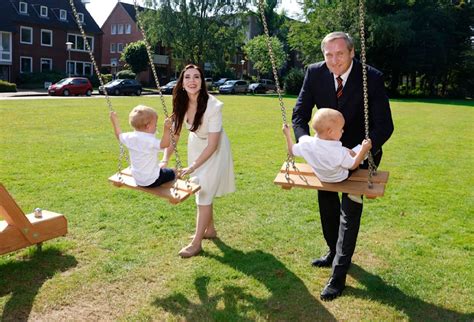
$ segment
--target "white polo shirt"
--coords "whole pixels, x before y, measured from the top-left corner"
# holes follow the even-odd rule
[[[293,155],[303,157],[312,168],[317,177],[323,182],[339,182],[344,180],[348,177],[349,169],[355,164],[355,159],[350,154],[347,148],[343,147],[341,141],[325,140],[321,139],[316,136],[312,137],[308,135],[304,135],[299,138],[299,142],[293,146]]]
[[[158,157],[158,153],[160,150],[160,140],[156,138],[154,134],[137,131],[132,132],[121,133],[119,137],[121,143],[125,145],[129,151],[132,175],[138,185],[143,186],[147,186],[153,183],[158,179],[160,171]]]

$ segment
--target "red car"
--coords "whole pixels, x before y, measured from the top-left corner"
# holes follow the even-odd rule
[[[73,77],[69,78],[65,78],[54,84],[48,87],[48,95],[62,95],[66,96],[75,95],[84,95],[91,96],[93,88],[90,82],[87,78],[81,77]]]

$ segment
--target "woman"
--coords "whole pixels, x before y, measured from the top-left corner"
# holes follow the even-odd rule
[[[213,198],[235,191],[233,164],[230,143],[222,127],[222,111],[223,103],[208,94],[204,76],[202,71],[198,66],[190,64],[184,68],[173,91],[173,111],[174,131],[177,143],[183,125],[189,130],[188,143],[188,166],[182,170],[182,176],[187,174],[196,178],[201,187],[200,191],[196,195],[197,210],[196,231],[191,243],[180,251],[179,255],[185,259],[197,255],[202,249],[202,238],[215,238],[217,234],[213,220]],[[166,165],[172,152],[172,148],[166,148],[162,166]]]

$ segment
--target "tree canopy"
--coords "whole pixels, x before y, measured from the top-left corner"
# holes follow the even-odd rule
[[[471,26],[474,26],[473,4],[462,1],[455,3],[450,0],[375,0],[367,2],[365,27],[367,41],[367,59],[368,63],[382,70],[392,93],[406,89],[417,90],[428,95],[472,95],[473,79],[461,81],[461,78],[474,73],[472,60],[473,52],[470,38],[472,34]],[[304,1],[305,22],[295,22],[291,25],[288,42],[292,48],[301,52],[305,65],[322,59],[320,45],[322,38],[328,33],[334,31],[345,31],[352,35],[356,44],[356,51],[360,46],[358,24],[358,0],[341,0],[339,1]]]
[[[178,65],[184,65],[191,62],[202,66],[208,61],[216,71],[224,71],[236,52],[243,39],[244,31],[242,27],[241,15],[245,10],[245,1],[240,1],[237,5],[225,0],[196,0],[192,1],[180,0],[169,0],[161,1],[160,7],[156,5],[155,1],[148,0],[148,6],[153,4],[156,10],[148,10],[145,15],[147,31],[152,42],[160,42],[164,45],[172,48],[173,58]]]
[[[260,35],[252,39],[244,46],[244,50],[249,60],[254,63],[254,68],[261,74],[263,74],[271,72],[272,68],[271,62],[268,51],[267,40],[265,35]],[[283,66],[287,59],[287,55],[284,50],[283,45],[280,40],[276,37],[270,37],[271,44],[273,51],[275,59],[277,69],[279,69]]]
[[[146,70],[148,68],[149,62],[145,44],[144,41],[138,41],[129,44],[125,47],[121,55],[120,60],[125,62],[135,74],[139,73]]]

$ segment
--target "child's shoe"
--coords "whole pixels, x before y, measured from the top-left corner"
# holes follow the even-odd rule
[[[348,198],[354,202],[361,204],[363,203],[362,196],[360,195],[348,194]]]

